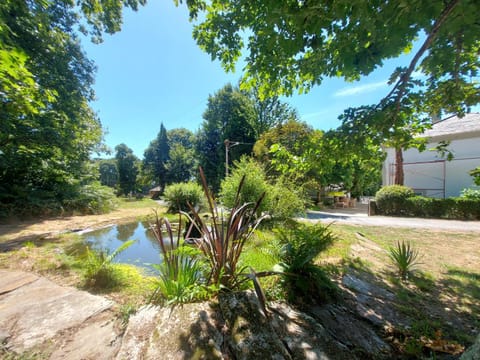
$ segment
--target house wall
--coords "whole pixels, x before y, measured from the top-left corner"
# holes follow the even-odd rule
[[[444,161],[437,152],[428,150],[421,152],[415,149],[409,149],[403,152],[404,162],[405,185],[413,188],[418,193],[426,196],[437,197],[447,197],[458,196],[464,188],[477,188],[473,182],[473,178],[467,173],[480,165],[480,137],[452,140],[448,148],[454,155],[453,161]],[[393,148],[386,149],[387,155],[383,168],[383,185],[390,185],[394,183],[394,174],[395,152]],[[427,149],[434,147],[439,144],[435,142],[427,145]]]

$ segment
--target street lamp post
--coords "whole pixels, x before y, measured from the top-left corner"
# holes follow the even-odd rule
[[[227,178],[228,176],[228,157],[229,149],[234,146],[241,144],[240,142],[231,141],[228,139],[227,138],[224,142],[225,146],[225,174]]]

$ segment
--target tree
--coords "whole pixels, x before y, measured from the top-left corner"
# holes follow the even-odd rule
[[[203,0],[187,1],[192,20],[198,20],[192,33],[200,47],[220,61],[227,70],[233,70],[244,48],[248,49],[245,68],[246,82],[260,87],[264,90],[289,94],[295,89],[303,91],[321,83],[325,77],[342,77],[347,80],[355,80],[370,73],[381,65],[385,59],[394,58],[412,49],[414,42],[421,38],[421,46],[406,67],[397,69],[391,78],[395,85],[385,98],[382,107],[391,104],[397,114],[410,94],[422,92],[422,101],[429,104],[430,113],[437,113],[442,109],[452,112],[462,113],[471,105],[479,103],[479,84],[470,81],[470,77],[476,78],[479,66],[479,41],[480,26],[476,15],[480,9],[479,2],[474,0],[424,1],[372,1],[354,2],[347,0],[324,2],[312,0],[287,2],[271,1],[253,6],[250,0],[223,1],[210,4]],[[412,73],[420,69],[427,77],[426,81],[412,83]],[[385,118],[386,122],[391,121],[395,125],[395,118]]]
[[[394,140],[397,147],[397,183],[403,182],[402,146],[410,147],[413,143],[397,141],[404,136],[387,137],[391,131],[403,133],[426,124],[430,120],[422,114],[456,113],[461,116],[480,101],[480,86],[478,81],[480,40],[480,23],[477,19],[480,5],[477,0],[389,1],[362,1],[339,0],[327,2],[312,0],[287,2],[271,1],[254,5],[248,0],[227,1],[208,3],[202,0],[187,1],[192,20],[198,20],[192,33],[200,47],[222,63],[225,69],[231,71],[246,47],[244,86],[259,88],[263,94],[292,94],[296,88],[301,93],[321,83],[325,77],[341,77],[350,82],[368,75],[383,64],[384,60],[394,58],[410,51],[418,40],[420,47],[406,66],[397,68],[390,77],[391,90],[377,105],[357,108],[348,119],[355,123],[357,116],[369,121],[368,131],[371,136],[381,135],[384,141]],[[423,77],[413,77],[414,72],[422,73]]]
[[[116,161],[113,159],[106,160],[99,160],[99,169],[100,183],[105,186],[114,187],[118,184],[119,176]]]
[[[253,88],[246,92],[246,93],[251,99],[253,103],[256,116],[254,123],[252,125],[255,132],[255,137],[258,139],[265,132],[290,120],[294,120],[298,119],[297,111],[284,102],[280,100],[279,96],[274,95],[272,96],[266,97],[261,94],[258,88]]]
[[[150,143],[148,148],[144,151],[144,158],[142,166],[145,173],[149,173],[154,183],[160,185],[162,194],[166,184],[168,175],[166,166],[169,159],[170,148],[166,129],[161,122],[160,130],[156,138]]]
[[[247,96],[238,89],[229,84],[221,89],[212,96],[209,96],[207,108],[203,115],[204,120],[197,135],[196,151],[198,156],[199,164],[203,168],[208,183],[215,191],[219,189],[221,180],[224,176],[226,163],[225,150],[225,139],[238,144],[237,146],[228,146],[229,164],[239,159],[241,155],[250,153],[255,140],[254,131],[251,124],[254,122],[255,114],[252,102]]]
[[[38,0],[5,0],[0,3],[0,185],[0,202],[18,208],[27,208],[26,204],[34,205],[55,203],[59,209],[79,192],[79,188],[91,180],[88,174],[88,162],[90,153],[98,149],[102,138],[102,131],[100,121],[88,105],[94,96],[92,88],[95,67],[81,49],[76,27],[81,27],[84,32],[99,38],[103,31],[111,33],[118,30],[121,22],[122,0],[115,0],[92,6],[88,0],[73,2],[57,0],[48,1]],[[132,0],[127,4],[134,8],[143,1]]]
[[[137,161],[138,163],[138,158],[134,155],[132,150],[126,145],[122,143],[115,147],[116,155],[117,166],[119,177],[119,187],[120,193],[126,196],[127,195],[135,192],[136,188],[136,180],[138,172]]]
[[[168,162],[166,163],[167,175],[167,183],[170,184],[191,181],[195,176],[197,171],[195,158],[194,145],[194,136],[192,132],[186,129],[180,128],[168,131],[168,138],[170,149]]]

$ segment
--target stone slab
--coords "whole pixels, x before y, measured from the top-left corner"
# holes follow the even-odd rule
[[[36,275],[29,273],[17,271],[12,271],[0,269],[0,295],[2,295],[17,289],[23,286],[31,283],[37,280],[39,278]]]
[[[112,307],[113,303],[105,298],[97,296],[69,287],[63,287],[43,278],[38,278],[37,280],[0,296],[0,330],[9,334],[10,336],[7,342],[7,347],[17,352],[21,352],[40,344],[52,338],[58,333],[70,328],[77,327],[88,319]]]
[[[118,326],[114,317],[108,310],[89,320],[79,328],[74,330],[70,333],[61,333],[56,338],[56,349],[50,357],[50,360],[55,360],[66,359],[70,360],[101,359],[114,359],[120,347],[121,341],[121,330]]]

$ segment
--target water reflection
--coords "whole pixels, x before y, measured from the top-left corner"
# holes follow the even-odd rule
[[[83,235],[85,241],[92,248],[96,250],[107,250],[111,253],[126,241],[132,239],[137,241],[132,245],[116,257],[115,262],[133,264],[151,269],[150,264],[157,264],[161,262],[160,247],[154,235],[147,222],[138,222],[134,223],[124,224],[101,229],[87,233]]]

